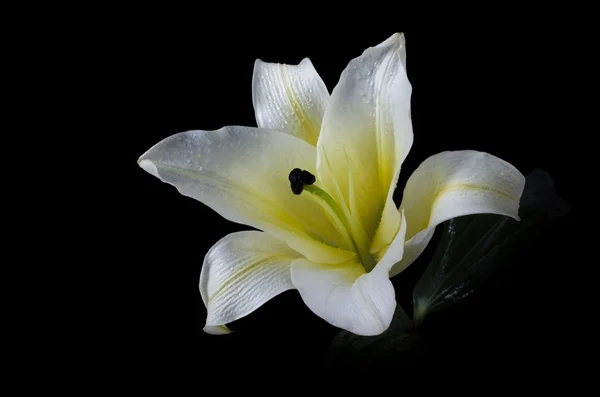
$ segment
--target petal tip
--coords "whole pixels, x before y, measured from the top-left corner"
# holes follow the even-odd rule
[[[298,64],[298,66],[315,66],[312,63],[312,62],[308,57],[304,57]]]
[[[395,40],[400,42],[403,43],[405,42],[405,34],[402,32],[397,32],[392,35],[393,38],[394,36]]]
[[[149,173],[156,177],[160,179],[156,165],[151,161],[149,160],[140,158],[137,162],[140,167]]]
[[[405,37],[404,33],[400,32],[395,32],[389,37],[384,41],[375,47],[391,47],[397,45],[401,47],[405,44]]]
[[[222,335],[229,334],[233,332],[229,328],[224,325],[220,325],[212,326],[207,325],[202,329],[207,333],[213,335]]]

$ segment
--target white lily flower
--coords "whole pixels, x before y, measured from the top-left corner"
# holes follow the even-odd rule
[[[216,334],[230,332],[226,324],[247,315],[281,292],[296,288],[309,309],[331,324],[359,335],[377,335],[389,328],[396,305],[395,294],[390,278],[405,269],[423,252],[438,224],[454,217],[480,213],[502,214],[518,220],[519,200],[525,184],[525,177],[512,165],[490,154],[468,150],[439,153],[425,160],[408,179],[400,208],[396,207],[392,197],[403,161],[411,148],[413,137],[410,109],[411,84],[407,78],[405,40],[403,34],[395,34],[381,44],[367,49],[345,69],[331,95],[309,60],[305,59],[298,65],[285,65],[256,61],[253,78],[253,99],[258,128],[231,126],[214,131],[187,131],[165,138],[140,157],[139,166],[164,182],[174,185],[181,194],[197,199],[231,221],[248,225],[263,231],[247,231],[230,234],[215,244],[205,256],[200,279],[200,292],[207,309],[205,332]]]

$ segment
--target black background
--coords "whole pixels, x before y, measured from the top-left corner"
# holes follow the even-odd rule
[[[136,225],[124,233],[125,256],[115,263],[115,280],[124,295],[107,328],[119,347],[119,360],[126,366],[141,366],[157,372],[201,367],[266,369],[301,367],[321,368],[329,343],[338,330],[308,311],[296,291],[288,291],[231,326],[238,331],[226,336],[209,336],[202,331],[206,313],[198,291],[198,281],[204,255],[211,246],[228,233],[249,228],[226,221],[204,205],[186,197],[136,166],[136,159],[150,147],[169,135],[192,129],[214,130],[226,125],[256,126],[251,97],[252,68],[256,57],[264,61],[296,64],[308,56],[331,92],[348,61],[397,32],[406,33],[408,75],[413,87],[412,106],[414,145],[403,166],[399,187],[424,158],[444,150],[470,149],[489,152],[515,165],[525,175],[535,168],[543,168],[554,178],[559,195],[569,201],[574,183],[567,173],[565,125],[561,118],[560,73],[564,59],[558,55],[564,39],[547,28],[514,30],[511,25],[434,28],[413,29],[408,25],[383,23],[376,28],[354,28],[353,23],[319,29],[321,22],[308,23],[309,28],[241,25],[216,17],[213,26],[191,21],[138,18],[113,50],[111,68],[116,71],[118,112],[127,120],[120,128],[125,139],[126,209],[120,216]],[[568,302],[560,278],[566,260],[569,218],[548,233],[482,293],[456,311],[431,315],[421,329],[431,349],[426,358],[397,364],[429,369],[456,367],[475,369],[501,368],[505,371],[552,368],[568,347],[563,338]],[[393,280],[399,302],[410,312],[410,292],[438,240],[434,240],[421,259]],[[401,200],[401,188],[395,198]]]

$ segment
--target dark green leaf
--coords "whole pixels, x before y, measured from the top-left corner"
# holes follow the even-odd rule
[[[415,287],[413,294],[415,323],[419,324],[427,314],[446,308],[470,296],[482,282],[492,276],[496,270],[508,264],[532,241],[540,236],[549,227],[551,223],[566,213],[569,206],[556,194],[552,180],[545,171],[536,170],[526,178],[526,185],[521,199],[519,214],[521,220],[517,221],[505,216],[486,214],[465,216],[449,220],[438,227],[443,230],[440,242],[431,261]]]

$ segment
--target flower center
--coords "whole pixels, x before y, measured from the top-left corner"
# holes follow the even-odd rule
[[[290,182],[291,189],[294,194],[299,195],[304,191],[308,192],[310,196],[316,199],[321,207],[325,209],[330,215],[336,224],[336,226],[350,245],[354,247],[355,250],[359,255],[365,270],[369,271],[375,266],[376,262],[375,258],[369,252],[369,240],[365,232],[353,218],[348,210],[345,206],[340,206],[327,192],[315,185],[316,177],[308,171],[295,168],[290,173],[288,178]]]

